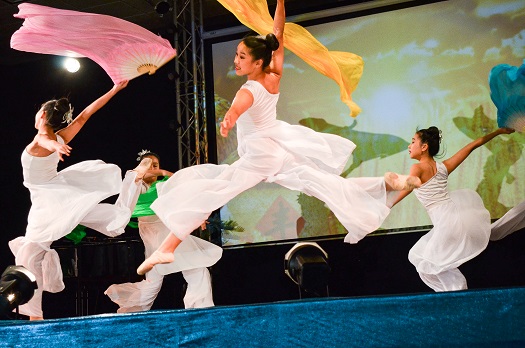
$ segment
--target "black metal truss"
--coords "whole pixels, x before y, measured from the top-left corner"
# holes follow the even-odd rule
[[[179,168],[208,162],[208,142],[206,124],[204,60],[204,48],[202,35],[203,29],[202,0],[174,0],[174,40],[177,56],[175,60],[176,86],[178,132]]]

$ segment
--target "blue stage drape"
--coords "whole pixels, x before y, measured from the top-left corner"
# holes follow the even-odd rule
[[[0,321],[0,347],[234,347],[455,347],[525,346],[525,288],[506,288],[504,289],[470,290],[456,292],[355,298],[324,298],[239,306],[227,306],[204,309],[157,311],[129,314],[110,314],[73,318],[47,320],[39,322],[17,321]]]

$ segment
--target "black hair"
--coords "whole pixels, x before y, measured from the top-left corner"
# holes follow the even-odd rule
[[[432,126],[426,129],[421,129],[416,131],[420,138],[422,143],[427,144],[428,146],[429,155],[433,157],[439,154],[440,149],[440,145],[442,137],[442,132],[436,126]]]
[[[48,101],[41,105],[42,110],[46,112],[46,125],[51,127],[55,133],[56,132],[68,126],[71,121],[71,117],[72,109],[69,100],[66,98],[61,98]]]
[[[270,64],[272,57],[272,52],[279,48],[279,42],[277,38],[273,33],[268,33],[265,37],[261,36],[250,35],[245,37],[242,41],[250,50],[250,54],[255,60],[262,59],[263,63],[262,68],[264,69]]]
[[[147,156],[152,156],[156,157],[159,162],[160,162],[160,156],[157,154],[148,150],[145,151],[147,152],[143,152],[144,150],[140,152],[139,153],[139,157],[137,159],[138,163],[139,162]]]

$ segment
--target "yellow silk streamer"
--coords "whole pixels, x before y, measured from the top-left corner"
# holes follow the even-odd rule
[[[351,94],[356,88],[362,75],[364,64],[361,57],[353,53],[336,51],[330,51],[316,39],[304,28],[299,25],[292,23],[286,23],[284,31],[284,46],[295,54],[319,72],[335,81],[340,86],[340,98],[350,109],[350,116],[355,117],[362,111],[356,103],[352,101]],[[223,6],[235,15],[240,22],[252,30],[262,35],[273,32],[273,19],[268,10],[268,6],[266,0],[218,0]]]

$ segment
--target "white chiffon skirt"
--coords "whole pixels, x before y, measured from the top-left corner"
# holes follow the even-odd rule
[[[490,215],[479,195],[474,190],[458,190],[450,192],[450,200],[446,203],[429,208],[428,212],[434,227],[426,234],[410,249],[408,257],[410,262],[415,266],[423,281],[430,287],[436,291],[444,291],[466,289],[466,281],[457,268],[462,264],[480,254],[488,245],[490,234]]]

